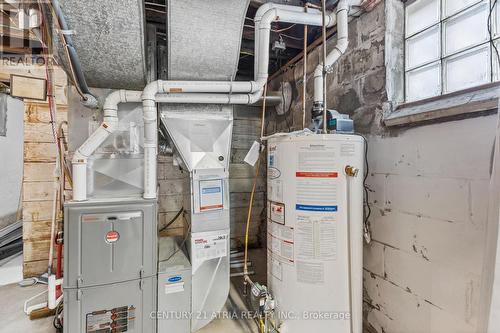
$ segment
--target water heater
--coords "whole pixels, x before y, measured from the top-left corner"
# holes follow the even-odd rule
[[[268,211],[267,219],[268,283],[270,291],[275,300],[275,327],[282,333],[325,332],[348,333],[362,333],[362,276],[364,141],[361,136],[336,134],[273,135],[268,142]]]

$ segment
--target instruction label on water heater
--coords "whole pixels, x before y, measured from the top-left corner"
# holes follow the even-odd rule
[[[341,195],[339,187],[339,165],[337,165],[339,158],[336,146],[328,143],[320,143],[316,144],[305,144],[299,147],[299,154],[295,174],[296,194],[295,211],[296,215],[295,226],[295,251],[297,281],[310,284],[323,284],[325,280],[325,265],[329,262],[336,261],[338,250],[337,220]]]
[[[338,210],[337,200],[338,192],[338,179],[339,175],[335,164],[336,158],[335,147],[327,144],[308,144],[299,148],[299,152],[297,164],[297,168],[295,173],[297,198],[295,207],[297,211],[322,212],[330,213]]]
[[[298,215],[295,231],[295,235],[297,251],[297,258],[304,260],[317,260],[328,261],[335,260],[337,256],[337,231],[335,217],[330,215],[314,215]]]

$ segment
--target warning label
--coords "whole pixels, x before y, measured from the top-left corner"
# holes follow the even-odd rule
[[[278,256],[280,259],[284,260],[289,263],[294,263],[294,245],[293,241],[286,240],[280,239],[268,233],[268,238],[267,236],[268,244],[268,248],[270,252],[274,255]]]
[[[281,203],[271,202],[269,202],[270,208],[270,219],[274,222],[281,224],[285,224],[285,205]]]
[[[219,235],[201,236],[196,237],[192,239],[193,259],[193,268],[194,272],[204,261],[227,256],[228,234],[217,234]]]
[[[294,241],[294,230],[292,227],[288,227],[283,225],[271,222],[269,223],[268,224],[268,233],[269,233],[274,237],[293,243]]]
[[[136,309],[133,305],[129,306],[125,306],[114,308],[110,310],[106,310],[94,311],[86,315],[86,332],[89,333],[116,332],[122,332],[133,331],[135,327]]]
[[[297,173],[296,171],[296,177],[301,178],[306,178],[304,177],[313,178],[336,178],[338,177],[338,173],[336,172],[302,172],[298,171]]]
[[[224,205],[223,200],[223,183],[222,179],[217,179],[213,180],[203,180],[199,182],[200,190],[199,188],[200,196],[200,211],[204,211],[219,210],[223,209]]]

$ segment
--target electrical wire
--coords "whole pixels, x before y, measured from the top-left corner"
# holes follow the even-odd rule
[[[184,207],[181,207],[181,208],[178,212],[165,226],[161,228],[158,232],[162,232],[163,231],[173,224],[183,212],[184,211]]]
[[[301,41],[304,39],[300,37],[296,37],[289,35],[285,34],[281,34],[280,32],[279,36],[282,37],[288,38],[294,40]]]
[[[62,322],[61,317],[63,310],[63,303],[61,300],[57,306],[55,310],[55,314],[53,320],[53,325],[58,331],[64,328]]]
[[[365,218],[364,216],[364,221],[365,239],[367,243],[371,243],[371,231],[369,218],[370,218],[372,212],[369,201],[369,188],[367,185],[367,181],[369,174],[368,147],[368,142],[365,136],[359,133],[354,133],[363,138],[364,142],[365,149],[364,154],[365,172],[363,180],[363,184],[365,199],[364,212]]]
[[[274,32],[278,32],[277,33],[286,31],[291,29],[297,25],[298,24],[293,24],[288,27],[280,29],[275,30],[271,30]]]
[[[168,13],[166,11],[156,10],[158,9],[150,8],[146,7],[145,10],[148,11],[157,13],[165,15]]]
[[[498,0],[494,0],[490,8],[490,10],[488,16],[488,30],[491,43],[496,55],[497,61],[497,65],[499,65],[500,67],[500,54],[498,48],[493,39],[494,39],[492,28],[492,15],[498,2]],[[500,22],[497,22],[498,25]]]
[[[271,29],[271,32],[278,33],[280,33],[291,29],[298,24],[293,24],[288,27],[280,29]],[[255,29],[255,26],[253,25],[248,24],[244,24],[244,27]],[[289,36],[290,38],[294,38],[295,37]],[[247,19],[249,19],[248,17]]]
[[[166,5],[166,4],[157,3],[146,1],[143,3],[146,5],[156,6],[164,8],[168,7]]]
[[[306,104],[307,84],[307,69],[308,63],[307,65],[308,57],[307,53],[308,43],[308,25],[304,25],[303,51],[303,73],[302,106],[303,117],[302,122],[302,129],[305,129],[306,119]],[[306,9],[307,11],[307,6]]]
[[[327,87],[326,78],[327,74],[326,67],[327,51],[326,38],[326,0],[321,0],[322,10],[322,50],[322,76],[323,93],[322,97],[323,101],[323,133],[327,134],[327,108],[326,93]]]
[[[183,240],[179,246],[179,248],[175,251],[164,261],[162,262],[167,262],[176,254],[183,248],[186,242],[189,237],[189,236],[191,229],[191,224],[189,224],[189,226],[185,236]]]

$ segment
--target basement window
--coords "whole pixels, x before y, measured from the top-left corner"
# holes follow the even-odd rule
[[[494,6],[495,0],[414,0],[406,2],[405,8],[404,59],[404,101],[408,103],[466,90],[499,81],[500,21],[500,1]]]

